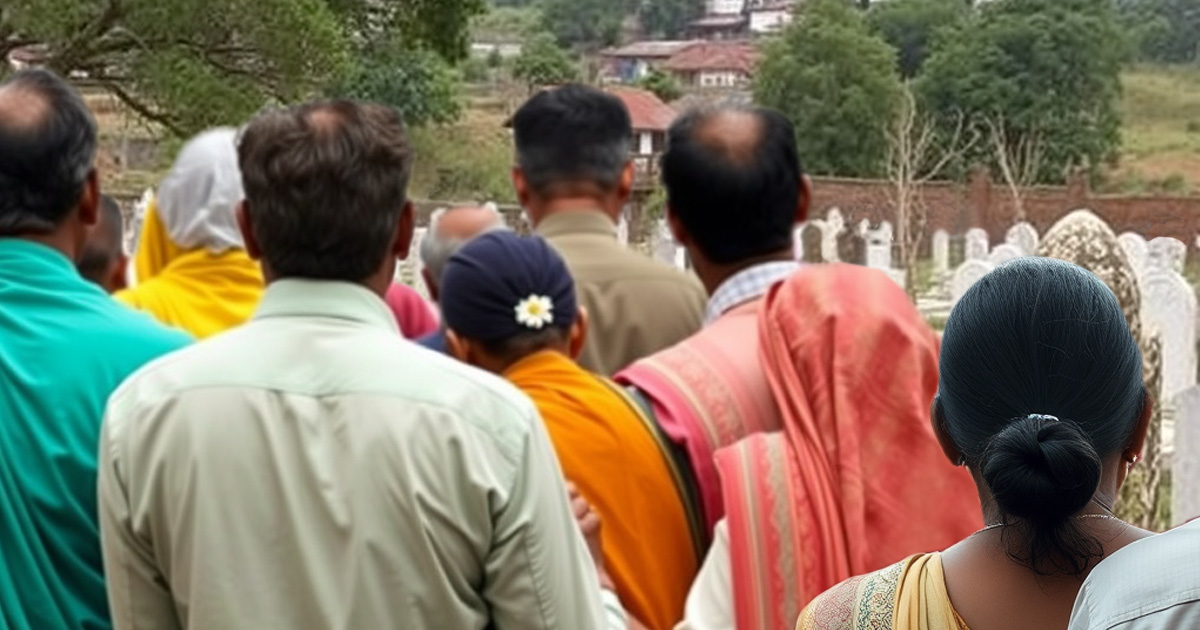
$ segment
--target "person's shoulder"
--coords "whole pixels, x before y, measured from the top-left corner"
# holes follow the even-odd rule
[[[179,329],[166,326],[145,312],[137,310],[106,295],[97,296],[89,295],[85,298],[91,302],[89,310],[92,314],[91,331],[95,337],[105,337],[118,344],[122,349],[137,354],[147,354],[153,356],[177,350],[191,344],[194,340],[189,334]]]
[[[895,597],[905,568],[913,560],[909,558],[878,571],[850,578],[831,588],[812,600],[801,613],[795,630],[851,630],[862,627],[879,628],[891,628]]]

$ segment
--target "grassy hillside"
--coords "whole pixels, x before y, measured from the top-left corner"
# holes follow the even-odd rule
[[[1179,68],[1139,67],[1127,71],[1123,78],[1124,147],[1120,166],[1112,177],[1111,187],[1122,192],[1200,192],[1200,67]]]

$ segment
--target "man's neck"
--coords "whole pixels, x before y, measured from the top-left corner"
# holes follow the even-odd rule
[[[550,216],[563,213],[588,211],[593,212],[600,212],[605,216],[615,221],[614,214],[607,206],[605,201],[592,197],[564,197],[545,200],[530,206],[529,211],[531,219],[539,223]]]
[[[55,250],[62,254],[72,262],[78,261],[78,252],[76,244],[65,230],[58,230],[49,234],[28,234],[18,235],[17,238],[40,244]]]
[[[696,252],[690,252],[695,270],[710,297],[714,294],[721,285],[740,272],[757,265],[776,262],[794,262],[794,256],[790,250],[783,250],[775,253],[743,260],[736,263],[724,264],[710,263],[701,256],[697,256]]]

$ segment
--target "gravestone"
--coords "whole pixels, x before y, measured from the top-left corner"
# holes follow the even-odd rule
[[[864,266],[867,262],[867,244],[866,239],[853,232],[848,231],[840,234],[837,240],[837,261]]]
[[[662,220],[657,223],[653,238],[652,250],[654,258],[662,262],[669,264],[675,264],[677,246],[665,220]]]
[[[1162,337],[1162,373],[1163,391],[1159,394],[1161,400],[1168,400],[1197,383],[1196,317],[1197,311],[1197,298],[1190,284],[1178,272],[1152,269],[1141,279],[1142,295],[1142,312],[1148,323],[1156,328]]]
[[[1174,451],[1171,455],[1173,487],[1172,508],[1174,524],[1178,525],[1200,516],[1200,453],[1200,387],[1193,386],[1177,395],[1174,400],[1175,420]]]
[[[807,224],[808,223],[797,225],[797,227],[793,230],[792,238],[793,246],[793,258],[797,261],[804,261],[804,252],[803,231]]]
[[[1122,234],[1118,237],[1118,241],[1121,247],[1124,251],[1136,275],[1141,276],[1146,270],[1148,262],[1149,252],[1148,243],[1142,235],[1135,233],[1127,232]]]
[[[987,232],[979,228],[973,228],[966,233],[965,259],[969,261],[972,260],[986,260],[990,249],[989,238]]]
[[[841,233],[846,227],[844,216],[837,207],[831,209],[827,212],[826,221],[832,229],[836,235]]]
[[[1006,243],[1015,246],[1022,252],[1021,256],[1030,256],[1036,253],[1040,240],[1036,229],[1029,222],[1019,222],[1011,227],[1006,235]]]
[[[994,269],[993,265],[985,260],[972,259],[965,262],[955,270],[951,283],[951,306],[956,305],[969,288]]]
[[[1027,255],[1021,248],[1013,244],[1005,243],[998,246],[991,251],[988,256],[988,261],[994,266],[998,266],[1010,261]]]
[[[939,280],[945,276],[949,270],[949,252],[950,238],[948,233],[944,230],[938,230],[933,234],[931,248],[935,275]]]
[[[894,229],[892,224],[887,221],[883,221],[880,226],[875,232],[878,238],[885,242],[891,244],[894,240]]]
[[[687,250],[683,247],[677,247],[675,253],[674,263],[677,268],[681,270],[687,270],[689,267],[688,263]]]
[[[428,299],[429,294],[422,275],[423,265],[419,255],[420,245],[427,232],[427,228],[419,227],[414,230],[408,256],[397,265],[394,280],[406,284],[418,291],[422,296]]]
[[[809,222],[802,228],[800,238],[802,255],[801,262],[810,263],[816,264],[825,262],[822,252],[823,236],[823,231],[819,224],[813,222]]]
[[[856,230],[857,234],[865,237],[870,230],[870,222],[865,218],[859,222]]]
[[[841,260],[838,255],[838,245],[842,230],[834,223],[830,221],[825,221],[821,226],[822,234],[822,238],[820,250],[822,259],[826,262],[837,262]]]
[[[1149,241],[1146,272],[1171,270],[1177,273],[1182,273],[1188,249],[1184,243],[1176,239],[1168,237],[1159,237]]]
[[[891,268],[892,259],[891,230],[890,224],[885,222],[879,229],[868,230],[865,235],[865,265],[872,268],[884,270]]]

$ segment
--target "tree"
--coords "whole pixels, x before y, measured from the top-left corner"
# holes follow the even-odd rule
[[[642,0],[639,10],[639,18],[644,32],[648,35],[660,38],[673,39],[683,36],[691,22],[701,17],[705,11],[704,0]]]
[[[881,39],[870,32],[861,13],[843,0],[810,0],[804,4],[799,17],[776,39],[768,45],[754,81],[754,96],[757,103],[780,110],[794,122],[803,157],[810,172],[826,175],[873,177],[884,174],[888,149],[887,129],[894,119],[900,103],[901,85],[895,71],[895,51]]]
[[[683,93],[682,89],[677,81],[669,75],[656,69],[651,71],[641,78],[637,83],[638,87],[654,93],[659,99],[665,102],[669,102],[674,101],[682,97]]]
[[[541,86],[560,84],[574,80],[578,77],[578,69],[575,63],[565,51],[559,47],[554,38],[548,34],[540,34],[529,41],[523,46],[521,54],[513,61],[513,76],[525,82],[531,92]]]
[[[873,5],[867,16],[873,30],[898,51],[898,65],[902,77],[909,79],[917,76],[925,62],[934,39],[943,31],[961,28],[970,14],[970,7],[961,0],[894,0]]]
[[[356,65],[328,91],[333,96],[386,103],[400,110],[409,126],[422,126],[429,123],[446,123],[456,119],[461,110],[458,94],[459,79],[448,63],[433,52],[419,49],[408,52],[397,47],[378,53]]]
[[[1140,60],[1168,63],[1191,63],[1200,60],[1200,3],[1195,0],[1117,0],[1117,7],[1120,17],[1123,31],[1127,34],[1133,54]]]
[[[1035,183],[1044,156],[1044,147],[1040,130],[1023,133],[1014,133],[1001,115],[983,120],[988,145],[993,154],[994,164],[1008,188],[1014,204],[1014,222],[1027,221],[1024,205],[1024,190]]]
[[[352,72],[360,52],[382,40],[401,37],[412,48],[427,47],[452,60],[465,56],[467,18],[484,7],[481,0],[171,0],[4,0],[0,8],[0,60],[17,48],[36,45],[45,50],[45,65],[61,74],[85,76],[120,99],[129,109],[177,134],[186,135],[212,125],[240,123],[264,105],[273,102],[291,102],[310,97],[337,78]]]
[[[560,45],[585,50],[592,50],[617,43],[625,16],[636,9],[636,0],[542,0],[543,27],[557,38]]]
[[[1037,169],[1031,180],[1037,183],[1062,183],[1070,171],[1083,168],[1094,172],[1115,158],[1120,141],[1120,71],[1124,55],[1117,21],[1111,3],[1092,0],[999,0],[983,5],[969,26],[939,41],[916,85],[923,105],[945,123],[964,116],[973,130],[983,136],[990,136],[989,121],[1002,121],[1009,156],[1033,145],[1039,146]],[[977,146],[968,159],[1000,170],[994,146]]]

